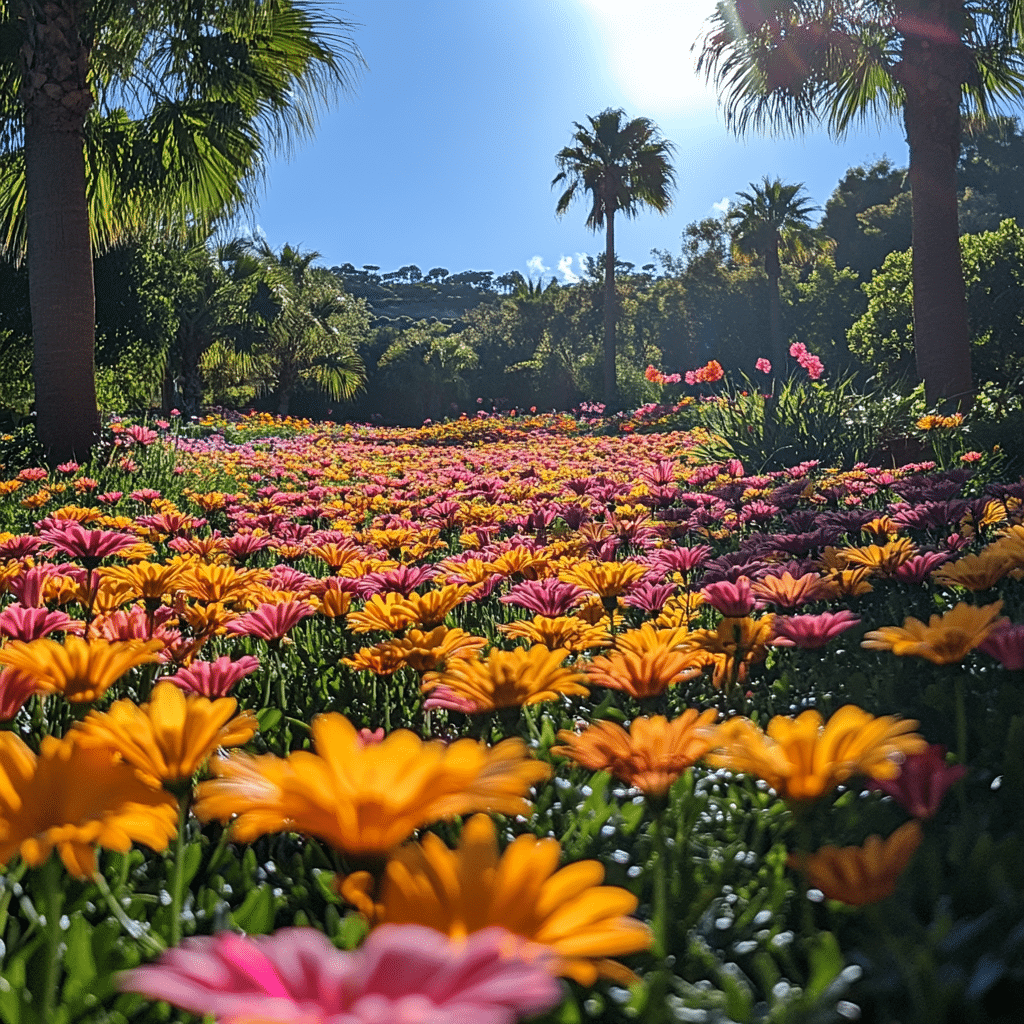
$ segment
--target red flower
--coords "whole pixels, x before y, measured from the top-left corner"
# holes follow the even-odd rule
[[[945,759],[946,748],[939,744],[932,744],[920,753],[907,756],[897,777],[891,780],[872,780],[870,784],[872,789],[878,789],[889,795],[910,814],[919,819],[928,818],[935,814],[947,790],[966,774],[967,768],[962,765],[947,766]]]

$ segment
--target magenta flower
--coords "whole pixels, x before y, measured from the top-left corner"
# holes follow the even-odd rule
[[[846,609],[836,612],[825,612],[817,615],[775,616],[773,623],[774,636],[771,643],[777,646],[792,646],[808,649],[820,648],[849,628],[860,623],[861,620]]]
[[[0,543],[0,559],[4,560],[11,559],[20,559],[34,554],[43,543],[41,539],[30,534],[21,534],[10,538]]]
[[[993,629],[979,646],[981,650],[997,659],[1004,669],[1015,671],[1024,670],[1024,624],[1012,624],[1007,622]]]
[[[515,938],[501,927],[472,932],[463,942],[452,942],[435,930],[415,925],[383,925],[371,932],[360,950],[337,951],[324,935],[313,928],[287,928],[267,936],[244,937],[227,931],[210,937],[185,939],[179,947],[165,951],[158,962],[120,974],[119,988],[168,1002],[200,1016],[210,1013],[219,1024],[255,1020],[285,1024],[506,1024],[553,1007],[562,996],[559,984],[542,963],[509,957]]]
[[[137,537],[114,531],[85,529],[79,522],[73,520],[62,521],[60,526],[52,526],[41,533],[42,540],[50,544],[53,551],[62,553],[74,558],[80,558],[87,564],[134,546],[139,542]]]
[[[670,547],[658,549],[651,554],[648,561],[652,568],[656,568],[664,574],[676,571],[688,573],[695,568],[702,565],[711,554],[711,548],[707,545],[698,545],[694,547]]]
[[[308,602],[291,600],[278,603],[265,603],[226,624],[225,631],[230,634],[254,636],[269,642],[281,640],[294,626],[316,611]]]
[[[756,360],[755,366],[757,370],[765,374],[770,374],[772,369],[771,363],[767,358],[761,357]]]
[[[890,796],[909,813],[919,819],[928,818],[935,814],[947,790],[966,774],[967,768],[962,765],[947,766],[945,759],[946,748],[939,744],[933,744],[920,754],[907,756],[897,777],[891,780],[871,780],[870,788],[880,790]]]
[[[731,617],[744,617],[759,606],[752,591],[750,578],[741,574],[734,582],[728,581],[713,582],[703,587],[700,593],[704,600],[724,616]]]
[[[250,655],[244,656],[235,661],[226,655],[211,662],[196,660],[189,667],[180,669],[175,675],[161,677],[160,681],[169,680],[184,690],[213,699],[227,696],[235,685],[243,678],[257,670],[260,666],[259,659]]]
[[[13,718],[32,694],[36,692],[38,684],[37,679],[28,673],[20,671],[10,667],[0,668],[0,721],[7,721]]]
[[[467,698],[460,696],[448,686],[442,684],[435,687],[424,702],[424,709],[429,710],[436,708],[457,711],[466,714],[476,714],[480,709],[476,702]]]
[[[0,636],[27,642],[44,637],[54,631],[71,629],[77,624],[66,614],[59,611],[51,611],[44,607],[26,607],[13,602],[0,612]]]
[[[922,584],[929,578],[932,571],[940,565],[949,560],[951,554],[944,552],[924,552],[913,556],[894,570],[893,577],[901,582],[912,584]]]
[[[512,586],[508,594],[499,598],[500,602],[525,608],[537,614],[549,617],[558,617],[566,614],[584,595],[583,589],[573,584],[560,581],[555,578],[547,578],[540,580],[527,580]]]

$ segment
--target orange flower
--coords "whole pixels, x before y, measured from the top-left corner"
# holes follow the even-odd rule
[[[448,584],[438,590],[429,591],[423,594],[413,592],[406,600],[414,616],[413,622],[428,630],[441,625],[449,612],[463,602],[472,591],[472,587],[465,584]]]
[[[713,682],[716,687],[744,681],[750,664],[765,661],[773,629],[773,615],[768,614],[755,619],[748,617],[724,617],[719,621],[715,630],[701,629],[690,632],[687,643],[691,652],[704,655],[705,663],[713,664]]]
[[[144,780],[155,787],[165,783],[175,783],[191,779],[202,763],[219,747],[237,746],[247,742],[256,732],[257,722],[252,712],[246,711],[236,716],[237,701],[229,696],[213,700],[194,694],[186,694],[172,681],[156,684],[149,703],[138,706],[131,700],[116,701],[106,713],[90,712],[83,721],[74,726],[82,745],[103,745],[136,769]]]
[[[401,638],[384,645],[393,648],[404,661],[418,673],[441,669],[452,660],[473,659],[488,644],[485,638],[472,635],[458,628],[449,629],[443,626],[438,626],[428,632],[412,628]]]
[[[424,742],[407,730],[396,731],[377,744],[364,746],[354,726],[338,713],[316,716],[311,727],[315,752],[297,751],[283,759],[272,755],[251,756],[240,752],[212,758],[209,766],[215,778],[198,784],[194,811],[202,821],[233,819],[232,835],[244,843],[271,832],[294,831],[321,838],[343,852],[357,856],[378,856],[388,853],[415,830],[436,821],[485,809],[513,816],[529,812],[528,788],[549,776],[548,766],[530,758],[524,742],[509,738],[493,748],[466,738],[447,745],[439,741]]]
[[[585,667],[586,674],[592,684],[622,691],[637,699],[657,696],[663,693],[668,687],[693,678],[701,673],[704,661],[690,652],[670,650],[667,646],[640,653],[613,651],[606,656],[597,657]]]
[[[459,659],[448,663],[443,671],[425,675],[422,688],[425,693],[443,686],[443,693],[473,704],[476,712],[489,711],[503,707],[520,707],[527,704],[556,700],[562,695],[587,696],[590,691],[580,683],[586,677],[573,669],[561,666],[567,652],[563,649],[552,651],[541,644],[526,650],[521,648],[511,651],[491,650],[486,660]]]
[[[889,650],[898,656],[911,655],[922,657],[936,664],[949,664],[959,662],[971,650],[979,646],[1000,621],[999,614],[1003,605],[1001,600],[991,604],[978,607],[961,602],[943,615],[931,615],[928,625],[913,617],[906,617],[903,627],[884,627],[866,634],[861,646],[868,649]]]
[[[156,653],[164,647],[162,641],[109,641],[97,638],[86,640],[74,635],[67,635],[62,643],[46,638],[26,642],[13,641],[0,650],[0,664],[7,665],[34,679],[42,692],[59,692],[69,701],[79,703],[93,702],[101,697],[112,683],[136,666],[158,661]]]
[[[792,609],[809,602],[835,596],[837,588],[833,582],[814,573],[807,573],[795,579],[788,571],[779,576],[765,576],[751,584],[752,593],[763,600],[782,608]]]
[[[602,626],[594,626],[575,616],[564,616],[550,617],[536,614],[531,621],[519,621],[497,626],[500,632],[513,639],[527,639],[532,645],[541,644],[551,650],[562,650],[577,652],[599,647],[606,647],[612,642],[608,630]]]
[[[599,562],[581,561],[571,568],[562,570],[559,574],[559,580],[577,585],[586,590],[596,594],[603,599],[613,598],[623,593],[629,586],[638,581],[649,571],[648,567],[629,562]]]
[[[891,779],[899,774],[901,759],[906,755],[920,753],[927,747],[925,740],[914,732],[918,722],[889,716],[875,717],[853,705],[846,705],[833,714],[826,725],[818,711],[808,710],[796,717],[776,716],[771,719],[766,733],[745,717],[732,718],[719,727],[717,745],[720,751],[707,757],[708,763],[738,773],[752,774],[764,780],[784,799],[797,801],[817,799],[854,775],[861,774],[877,779]]]
[[[542,577],[551,559],[548,555],[533,551],[525,547],[513,547],[499,555],[490,562],[489,566],[494,572],[507,576],[519,576],[525,579],[535,580]]]
[[[681,717],[668,721],[662,716],[634,718],[628,732],[616,723],[605,721],[594,722],[581,735],[568,730],[560,730],[557,738],[567,745],[551,747],[551,753],[572,759],[588,769],[608,771],[617,778],[653,797],[663,797],[671,785],[690,767],[716,745],[715,721],[718,713],[712,708],[699,714],[695,709],[687,709]]]
[[[417,618],[417,611],[404,596],[396,592],[389,592],[382,594],[375,594],[367,599],[362,610],[349,612],[346,617],[347,624],[352,632],[357,634],[378,631],[399,632],[415,622]]]
[[[901,565],[917,554],[917,547],[906,537],[880,545],[870,545],[845,549],[841,553],[847,565],[862,566],[886,575],[891,575]]]
[[[457,850],[449,850],[440,838],[428,832],[420,844],[409,844],[396,850],[388,861],[378,894],[373,894],[373,880],[368,872],[356,872],[341,881],[340,893],[375,924],[421,924],[458,939],[489,926],[500,926],[550,950],[557,956],[556,971],[589,987],[600,975],[627,984],[636,980],[632,972],[610,958],[649,949],[653,939],[648,927],[630,916],[637,907],[637,898],[623,888],[601,885],[605,870],[598,861],[581,861],[558,869],[561,847],[556,839],[520,835],[499,855],[494,822],[481,813],[465,823]]]
[[[993,544],[977,555],[967,555],[954,562],[945,564],[931,573],[932,580],[939,585],[953,585],[962,587],[973,592],[989,589],[1004,578],[1014,567],[1014,562],[1010,557],[1000,554]]]
[[[176,833],[178,804],[172,795],[144,783],[130,766],[115,760],[109,750],[81,745],[74,734],[59,740],[49,735],[42,738],[38,757],[14,732],[1,732],[0,737],[0,863],[6,863],[17,853],[32,867],[43,864],[55,848],[68,871],[81,879],[94,875],[96,846],[127,852],[135,841],[161,852]]]
[[[921,823],[916,819],[907,822],[883,841],[879,835],[871,835],[861,847],[823,847],[811,855],[790,855],[790,866],[805,873],[810,885],[819,889],[827,897],[855,906],[880,902],[893,894],[899,878],[910,862],[922,839]]]

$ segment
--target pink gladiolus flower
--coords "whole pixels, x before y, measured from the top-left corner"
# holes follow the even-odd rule
[[[792,646],[808,649],[820,648],[849,628],[860,623],[860,619],[851,612],[845,609],[838,612],[826,612],[816,615],[776,616],[773,621],[774,636],[771,643],[777,646]]]
[[[244,937],[225,931],[211,937],[185,939],[180,946],[166,951],[158,962],[120,974],[119,988],[166,1001],[199,1015],[210,1014],[221,1024],[252,1020],[298,1024],[488,1024],[506,1024],[553,1007],[562,996],[559,984],[542,963],[509,957],[515,938],[501,927],[475,931],[458,944],[441,933],[419,925],[383,925],[371,932],[360,950],[337,951],[324,935],[313,928],[286,928],[267,936]]]
[[[302,601],[286,601],[277,604],[269,603],[262,604],[252,611],[244,614],[226,624],[225,631],[230,634],[254,636],[269,642],[281,640],[295,625],[316,611],[311,605]]]
[[[967,768],[962,765],[947,766],[945,759],[946,748],[939,744],[933,744],[920,754],[907,756],[898,777],[891,780],[872,780],[869,787],[885,792],[910,814],[919,819],[928,818],[935,814],[947,790],[966,774]]]
[[[58,611],[51,611],[43,607],[25,607],[13,602],[0,612],[0,636],[27,642],[47,636],[51,632],[70,629],[75,624],[66,613]]]
[[[689,385],[693,385],[697,383],[698,379],[696,371],[686,371],[685,376],[684,374],[685,383]]]
[[[750,578],[741,575],[735,582],[725,581],[710,583],[701,590],[701,595],[707,603],[711,605],[725,617],[742,617],[747,615],[758,606],[752,591]]]
[[[755,366],[757,370],[765,374],[770,374],[772,369],[771,362],[766,358],[762,357],[757,359]]]
[[[175,675],[161,677],[160,681],[170,680],[184,690],[212,699],[227,696],[235,685],[243,678],[260,668],[260,661],[254,656],[244,656],[235,661],[225,655],[212,662],[194,660],[187,668],[180,669]]]
[[[997,659],[1004,669],[1015,671],[1024,670],[1024,624],[1014,624],[1006,623],[993,629],[979,646],[979,649]]]

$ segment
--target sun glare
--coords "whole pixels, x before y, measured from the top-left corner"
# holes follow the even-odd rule
[[[700,35],[705,21],[714,12],[715,0],[633,0],[626,9],[620,0],[580,0],[581,6],[591,15],[603,38],[609,69],[622,90],[628,103],[648,116],[707,113],[710,118],[717,110],[715,93],[694,70],[695,55],[691,48]]]

